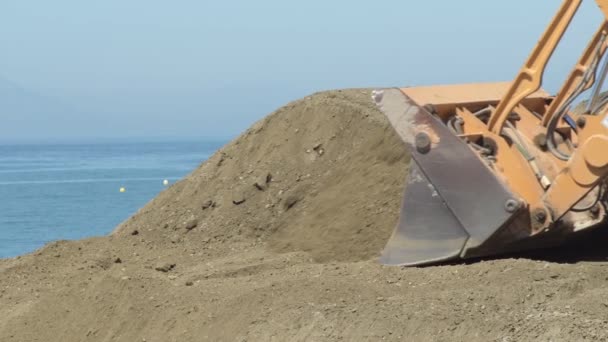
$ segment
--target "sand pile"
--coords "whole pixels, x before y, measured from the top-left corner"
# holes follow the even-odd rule
[[[136,229],[160,243],[168,241],[183,242],[194,248],[212,240],[224,243],[251,240],[267,243],[271,250],[281,252],[306,251],[317,261],[355,261],[369,259],[379,253],[396,223],[409,158],[403,144],[390,127],[388,121],[375,109],[367,90],[353,90],[317,94],[286,106],[257,123],[240,137],[217,153],[187,178],[162,194],[129,221],[117,228],[116,236],[126,236]]]
[[[81,241],[54,243],[32,254],[0,262],[0,341],[175,341],[396,340],[439,341],[606,340],[608,336],[608,288],[607,254],[597,238],[590,244],[514,259],[508,259],[417,269],[386,268],[377,264],[375,260],[395,225],[409,160],[402,144],[381,114],[373,107],[368,90],[345,90],[319,93],[289,104],[268,116],[217,153],[185,179],[170,187],[108,236]]]

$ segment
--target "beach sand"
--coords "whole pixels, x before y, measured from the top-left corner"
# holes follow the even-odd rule
[[[369,89],[320,92],[287,105],[260,121],[222,149],[184,179],[169,187],[107,237],[53,243],[32,254],[0,262],[0,341],[354,341],[358,340],[423,341],[579,341],[583,340],[604,341],[608,339],[608,255],[599,238],[565,248],[514,257],[423,268],[381,267],[376,259],[395,226],[410,158],[399,138],[372,103]]]

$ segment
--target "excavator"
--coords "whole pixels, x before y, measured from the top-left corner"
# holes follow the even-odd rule
[[[397,225],[380,256],[380,262],[385,265],[404,266],[429,265],[462,259],[485,257],[561,245],[575,236],[602,226],[606,222],[608,199],[608,95],[601,90],[608,72],[608,0],[595,0],[604,19],[557,94],[553,97],[541,88],[545,68],[584,0],[565,0],[516,77],[512,82],[378,89],[371,96],[409,150],[412,157]]]

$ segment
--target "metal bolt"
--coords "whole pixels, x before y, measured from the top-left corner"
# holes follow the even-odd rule
[[[534,137],[534,142],[540,149],[545,150],[547,147],[547,138],[545,134],[541,133]]]
[[[586,124],[586,118],[584,116],[580,116],[577,120],[576,122],[578,127],[580,128],[584,128]]]
[[[419,132],[415,137],[415,142],[416,148],[419,153],[424,154],[428,153],[431,149],[431,140],[428,134],[424,132]]]
[[[514,199],[510,199],[505,202],[505,210],[510,213],[514,213],[515,212],[519,209],[520,205],[519,201],[518,201]]]
[[[534,217],[536,221],[540,223],[544,223],[546,221],[547,217],[547,215],[545,211],[541,209],[537,209],[534,214]]]

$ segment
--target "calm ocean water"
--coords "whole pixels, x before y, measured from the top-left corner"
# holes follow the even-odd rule
[[[117,225],[143,206],[163,189],[163,180],[167,179],[172,183],[188,174],[227,141],[200,141],[196,142],[128,143],[37,145],[0,145],[0,257],[11,257],[30,252],[50,241],[61,239],[76,239],[107,234]],[[124,193],[118,192],[121,187],[127,188]]]

